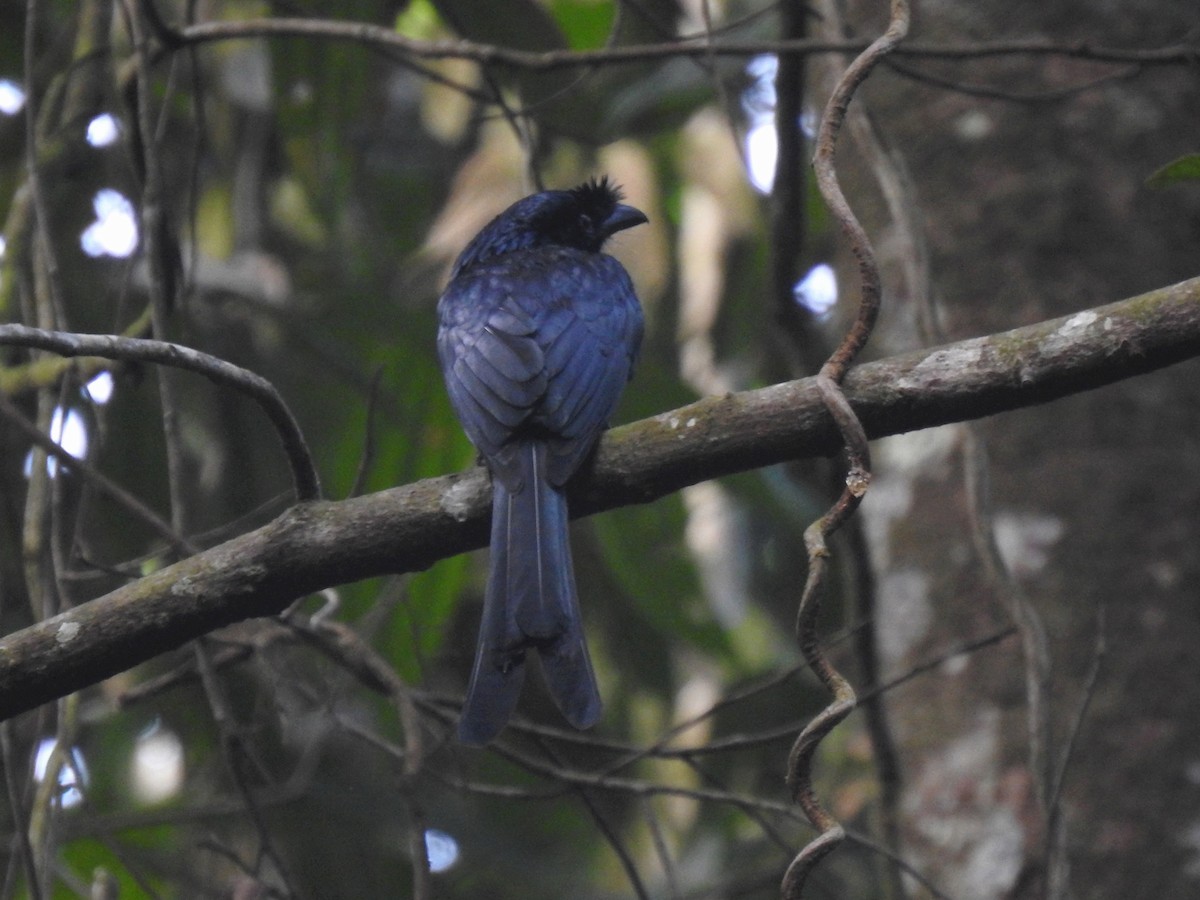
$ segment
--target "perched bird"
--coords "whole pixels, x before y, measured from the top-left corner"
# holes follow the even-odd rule
[[[439,305],[438,354],[452,406],[492,475],[493,503],[489,568],[477,652],[459,727],[461,742],[484,745],[501,731],[514,710],[524,678],[526,653],[538,652],[550,692],[565,718],[576,728],[592,727],[601,715],[601,700],[585,642],[572,566],[565,485],[593,448],[631,374],[643,332],[642,312],[629,276],[618,261],[600,251],[614,233],[648,221],[642,212],[621,202],[620,191],[604,177],[568,190],[542,191],[518,201],[486,225],[458,257]]]

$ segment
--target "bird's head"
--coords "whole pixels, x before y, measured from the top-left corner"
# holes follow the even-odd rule
[[[596,253],[615,232],[648,222],[647,217],[635,208],[621,203],[622,193],[606,177],[588,181],[569,190],[553,190],[536,193],[515,203],[485,226],[460,255],[454,267],[454,275],[471,266],[511,252],[545,246],[560,246]]]

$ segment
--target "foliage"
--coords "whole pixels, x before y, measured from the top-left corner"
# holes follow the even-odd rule
[[[1164,188],[1182,182],[1200,180],[1200,154],[1189,154],[1178,158],[1158,169],[1146,180],[1149,187],[1156,188]]]

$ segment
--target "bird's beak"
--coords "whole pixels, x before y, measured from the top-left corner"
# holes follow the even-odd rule
[[[603,223],[605,235],[610,236],[620,231],[642,224],[648,223],[648,218],[644,213],[633,207],[619,203],[611,214]]]

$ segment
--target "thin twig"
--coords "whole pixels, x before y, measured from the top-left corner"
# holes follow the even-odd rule
[[[608,813],[600,807],[590,791],[577,784],[574,788],[574,792],[586,807],[593,821],[618,858],[634,893],[641,900],[649,900],[650,896],[638,870],[637,864],[617,829],[610,820]],[[561,756],[549,742],[538,739],[537,744],[556,767],[564,768],[565,764]]]
[[[139,498],[106,476],[87,461],[73,456],[22,414],[14,403],[0,392],[0,414],[47,454],[56,460],[61,469],[75,471],[100,491],[140,519],[177,550],[185,551],[194,550],[184,539],[177,535],[170,524],[142,502]]]
[[[1122,67],[1116,71],[1094,77],[1080,83],[1036,91],[1018,91],[944,78],[890,59],[887,64],[890,69],[911,80],[945,90],[966,95],[1015,103],[1028,104],[1055,102],[1070,98],[1112,82],[1132,79],[1141,74],[1142,68],[1137,63]]]
[[[1034,777],[1035,792],[1044,815],[1052,786],[1051,712],[1049,706],[1051,675],[1051,663],[1048,640],[1042,620],[1023,587],[1017,582],[1000,550],[994,528],[986,447],[977,427],[968,424],[963,433],[964,477],[966,484],[972,538],[988,581],[1006,606],[1021,637],[1024,660],[1030,749],[1030,769]]]
[[[868,837],[857,833],[851,830],[846,830],[846,839],[850,842],[870,851],[885,859],[898,870],[914,879],[929,892],[930,897],[934,900],[954,900],[954,898],[938,889],[934,883],[918,869],[893,850],[872,840]]]
[[[779,55],[777,59],[775,125],[778,144],[776,165],[769,199],[771,288],[774,302],[773,318],[788,339],[788,349],[797,355],[795,368],[805,373],[815,371],[828,354],[827,342],[812,312],[795,297],[799,266],[807,235],[806,195],[807,185],[806,162],[808,158],[803,122],[807,62],[805,56]],[[808,20],[811,10],[807,3],[790,0],[781,4],[779,29],[784,39],[803,39],[807,34]]]
[[[412,900],[430,900],[434,895],[426,833],[426,820],[418,789],[426,754],[425,740],[421,718],[408,686],[402,679],[394,678],[391,682],[391,698],[403,727],[405,744],[402,771],[401,794],[405,798],[409,813],[409,838],[412,861]],[[359,656],[368,651],[374,656],[374,652],[365,640],[356,640],[355,648]],[[311,622],[318,631],[323,627],[323,620],[314,615]],[[343,626],[342,634],[358,637],[352,629]],[[381,662],[386,668],[386,661],[376,660],[376,669]]]
[[[19,850],[19,856],[25,871],[26,886],[32,900],[41,900],[41,883],[35,857],[28,830],[28,819],[25,812],[18,772],[27,770],[26,766],[17,759],[12,740],[12,722],[0,722],[0,758],[3,762],[4,776],[11,817]],[[15,858],[9,865],[16,865]]]
[[[43,324],[53,323],[53,327],[63,328],[68,327],[65,317],[60,269],[57,260],[57,253],[50,229],[49,208],[40,176],[39,161],[39,142],[48,129],[39,120],[34,62],[39,58],[36,46],[38,0],[27,0],[26,7],[24,40],[25,74],[27,89],[25,105],[25,120],[26,130],[25,151],[28,183],[35,212],[34,234],[30,236],[30,246],[36,251],[31,254],[36,267],[39,254],[45,271],[49,316],[39,316]]]
[[[586,787],[610,790],[636,797],[675,796],[696,800],[726,804],[741,810],[762,810],[776,813],[796,822],[803,820],[793,804],[756,797],[734,791],[701,787],[672,785],[654,781],[644,781],[632,778],[620,778],[549,764],[519,751],[503,740],[489,745],[488,750],[533,773],[549,779],[556,785],[554,789],[533,799],[541,799],[562,796],[573,787]]]
[[[220,358],[176,343],[103,334],[83,334],[52,331],[15,324],[0,325],[0,344],[34,347],[69,357],[90,356],[155,363],[199,373],[219,384],[230,387],[250,397],[260,406],[276,430],[291,466],[296,498],[301,502],[318,499],[320,495],[319,477],[309,449],[297,422],[274,386],[262,376]]]
[[[167,224],[159,149],[159,138],[151,105],[152,86],[149,39],[143,32],[143,18],[128,0],[120,4],[132,44],[136,76],[134,117],[137,127],[130,135],[140,151],[134,157],[141,160],[142,192],[140,207],[140,237],[148,270],[152,328],[154,339],[165,341],[171,336],[171,321],[177,305],[179,280],[168,257]],[[191,493],[184,488],[186,468],[181,430],[182,405],[175,373],[166,368],[156,369],[166,453],[170,520],[176,533],[185,534],[190,530]]]
[[[659,816],[656,811],[653,799],[648,798],[641,801],[639,805],[642,811],[655,853],[659,860],[665,884],[664,895],[669,900],[679,900],[680,894],[675,868]]]
[[[375,460],[376,448],[375,427],[379,389],[383,373],[382,366],[372,374],[368,387],[365,408],[365,421],[363,429],[363,444],[353,482],[347,496],[352,497],[360,495],[365,487]]]
[[[903,781],[899,750],[889,716],[885,692],[859,691],[856,702],[862,711],[871,745],[871,755],[879,786],[879,818],[878,832],[885,846],[900,848],[900,815]],[[856,601],[856,614],[865,626],[855,634],[854,645],[862,681],[869,685],[883,680],[878,615],[879,590],[862,521],[858,519],[850,522],[845,532],[849,545],[848,549],[852,570],[850,588]],[[898,866],[889,866],[884,876],[881,894],[885,900],[906,900],[908,895]]]
[[[218,742],[227,772],[242,801],[242,808],[251,820],[260,844],[259,855],[267,859],[287,888],[287,896],[293,898],[300,896],[294,887],[296,883],[288,865],[275,846],[275,842],[263,816],[262,808],[239,762],[240,756],[253,763],[261,771],[264,767],[248,751],[238,731],[239,727],[224,690],[220,683],[204,642],[198,640],[193,646],[200,681],[218,731]],[[261,861],[250,871],[256,879],[261,879]]]
[[[800,725],[796,722],[790,722],[749,734],[732,734],[712,740],[700,747],[680,748],[661,746],[663,738],[638,755],[664,759],[681,758],[689,760],[708,755],[740,751],[774,742],[795,735]],[[857,693],[860,703],[888,692],[919,676],[939,667],[951,659],[978,651],[1001,641],[1017,633],[1014,627],[1008,627],[982,637],[948,649],[916,665],[892,679],[866,688]],[[789,677],[797,672],[797,668],[791,668],[784,673]]]
[[[1091,664],[1085,678],[1077,708],[1064,742],[1047,799],[1046,851],[1047,855],[1047,897],[1051,899],[1067,896],[1069,889],[1065,818],[1063,814],[1062,794],[1081,730],[1095,693],[1107,654],[1107,618],[1106,607],[1102,601],[1096,612],[1096,634]]]
[[[367,23],[295,18],[200,22],[174,32],[176,45],[253,38],[286,37],[309,37],[388,46],[423,59],[466,59],[485,64],[502,64],[518,69],[549,70],[601,64],[632,64],[684,56],[701,57],[708,55],[743,57],[767,54],[862,53],[868,44],[860,40],[826,41],[805,39],[795,40],[725,41],[709,46],[702,35],[656,44],[626,45],[587,51],[567,50],[527,51],[464,40],[426,41],[408,37],[390,28]],[[1183,43],[1153,48],[1115,48],[1099,46],[1083,41],[1071,44],[1050,42],[1043,39],[1015,39],[999,41],[908,45],[897,51],[900,56],[967,61],[990,56],[1055,56],[1114,63],[1140,63],[1146,65],[1190,65],[1200,61],[1200,47]]]

